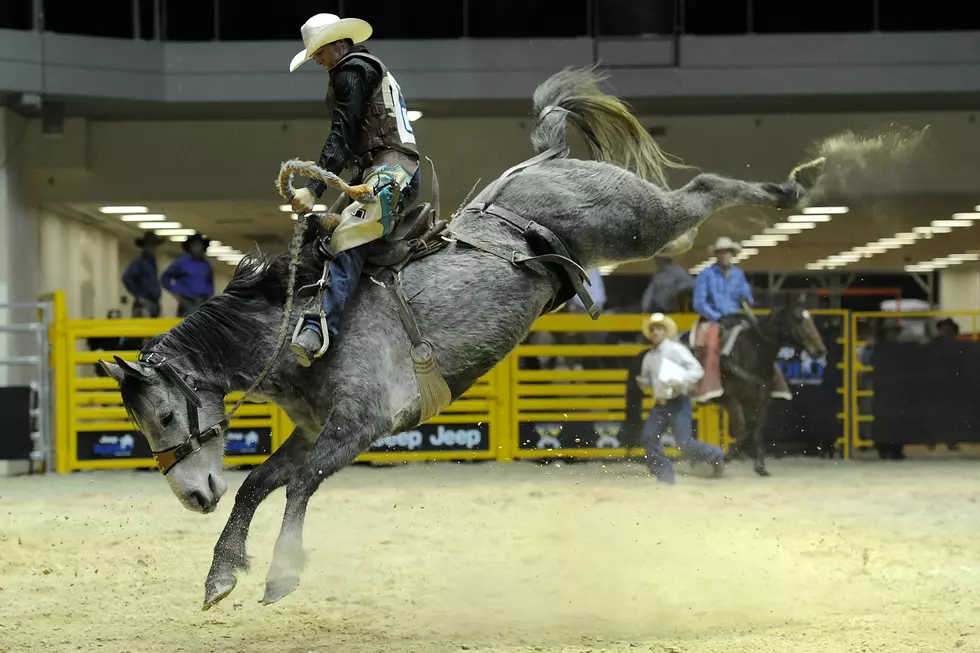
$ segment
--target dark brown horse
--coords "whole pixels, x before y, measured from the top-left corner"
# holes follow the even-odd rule
[[[810,314],[800,300],[785,306],[776,308],[766,315],[757,317],[744,314],[732,314],[722,318],[720,339],[723,343],[735,329],[739,331],[730,354],[721,358],[723,395],[709,402],[723,406],[729,413],[730,425],[735,441],[726,454],[726,461],[739,457],[750,436],[755,447],[755,471],[761,476],[769,476],[765,463],[765,449],[763,434],[771,396],[773,372],[780,348],[787,347],[806,350],[812,358],[823,358],[827,350]],[[642,425],[641,391],[629,382],[626,393],[626,421],[624,433],[627,439],[640,432]],[[682,343],[689,344],[689,332],[684,332],[677,337]],[[642,352],[633,363],[633,367],[638,367]]]

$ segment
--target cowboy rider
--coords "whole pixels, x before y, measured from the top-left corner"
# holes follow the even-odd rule
[[[730,238],[724,236],[717,239],[712,249],[716,259],[715,263],[701,271],[696,278],[692,302],[694,311],[700,316],[697,327],[696,344],[705,373],[693,395],[695,401],[703,403],[721,396],[723,392],[719,357],[720,337],[720,321],[724,316],[743,313],[755,303],[752,292],[744,272],[734,264],[734,258],[741,250],[741,245]],[[777,365],[774,371],[772,396],[784,399],[791,398],[786,382]],[[729,349],[734,344],[731,334],[723,349],[723,355],[727,355]]]
[[[308,366],[328,350],[330,334],[338,335],[344,308],[357,286],[366,256],[366,245],[390,233],[393,217],[412,204],[418,194],[420,179],[418,148],[400,87],[383,62],[369,53],[361,43],[371,36],[373,28],[363,20],[323,13],[313,16],[300,28],[305,47],[294,57],[290,65],[291,73],[311,58],[329,73],[328,106],[332,106],[331,130],[316,165],[336,175],[348,167],[360,169],[363,182],[374,187],[376,201],[365,204],[354,202],[343,211],[340,222],[326,246],[330,258],[328,279],[319,313],[305,315],[296,326],[290,347],[301,365]],[[296,190],[290,206],[298,213],[309,213],[327,186],[314,178],[303,188]]]

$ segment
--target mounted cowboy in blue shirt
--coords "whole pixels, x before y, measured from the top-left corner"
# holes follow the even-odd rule
[[[741,245],[728,237],[720,237],[714,245],[715,263],[701,271],[696,278],[692,303],[694,310],[700,317],[695,328],[695,348],[705,372],[698,387],[692,394],[694,401],[704,403],[722,396],[721,357],[728,355],[741,329],[737,327],[726,329],[724,346],[719,350],[722,333],[721,323],[726,316],[746,315],[754,302],[751,290],[744,272],[734,264],[734,258],[741,250]],[[773,386],[771,394],[772,398],[789,399],[793,398],[784,377],[777,364],[774,368]]]
[[[360,183],[373,186],[377,201],[366,204],[354,202],[342,212],[340,222],[327,244],[330,261],[328,278],[317,313],[309,313],[297,323],[290,346],[301,365],[308,366],[327,351],[331,334],[338,335],[344,308],[357,287],[367,254],[369,244],[391,233],[393,217],[412,204],[418,194],[420,178],[418,148],[400,87],[383,62],[358,44],[372,36],[372,27],[363,20],[323,13],[313,16],[300,28],[305,47],[294,57],[290,65],[291,73],[311,58],[330,74],[327,102],[332,112],[332,128],[317,163],[318,167],[338,175],[347,167],[358,169],[362,177]],[[306,187],[295,192],[291,205],[297,213],[311,213],[315,201],[327,187],[320,180],[311,180]]]

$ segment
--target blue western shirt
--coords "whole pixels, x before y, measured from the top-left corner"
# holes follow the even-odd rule
[[[156,258],[142,253],[132,260],[122,275],[122,282],[127,291],[135,297],[159,301],[161,294],[161,287],[157,272]]]
[[[718,264],[714,264],[704,270],[696,277],[693,299],[693,307],[695,312],[711,321],[718,321],[722,316],[742,312],[741,300],[744,296],[750,306],[754,301],[750,288],[743,271],[735,266],[730,266],[727,277]]]
[[[208,259],[196,259],[188,254],[175,259],[164,271],[161,279],[163,287],[172,294],[185,296],[190,298],[209,297],[214,294],[213,272]]]

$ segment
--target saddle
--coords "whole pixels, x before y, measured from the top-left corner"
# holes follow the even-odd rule
[[[443,248],[448,242],[441,237],[448,227],[448,222],[438,217],[430,203],[424,203],[394,218],[395,226],[390,234],[369,244],[363,274],[374,277],[386,269],[397,273],[411,262],[429,255]]]

